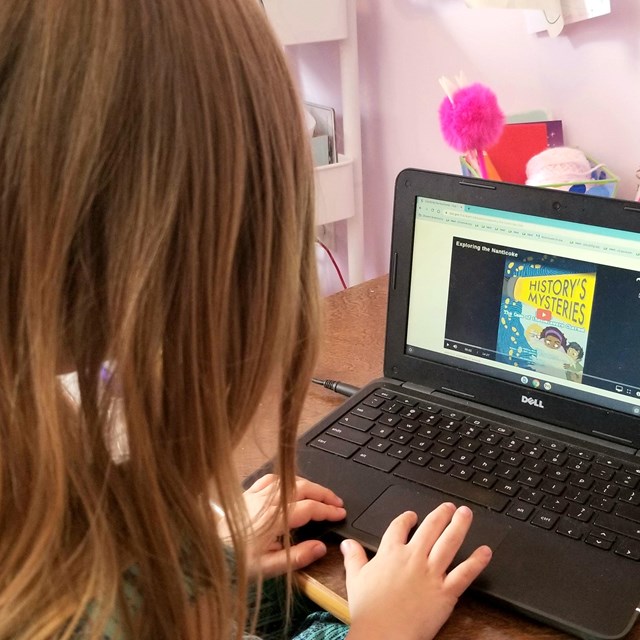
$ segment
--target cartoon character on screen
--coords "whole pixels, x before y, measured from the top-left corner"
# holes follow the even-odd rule
[[[553,350],[560,350],[558,349],[566,350],[566,339],[563,333],[555,327],[551,326],[547,326],[540,332],[540,338],[543,342],[544,346]]]
[[[584,356],[584,349],[576,342],[570,342],[566,347],[566,353],[571,362],[564,365],[567,380],[574,382],[580,383],[582,382],[583,368],[581,361]]]

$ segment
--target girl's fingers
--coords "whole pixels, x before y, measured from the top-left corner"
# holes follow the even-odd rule
[[[452,503],[443,503],[427,515],[417,529],[412,538],[409,544],[426,557],[430,552],[436,541],[445,529],[451,520],[456,508]]]
[[[447,570],[461,546],[472,523],[473,515],[470,509],[466,506],[462,506],[455,511],[452,515],[451,521],[434,543],[429,554],[429,560],[437,571],[445,572]]]
[[[297,501],[309,499],[340,507],[344,504],[342,499],[329,489],[321,485],[299,477],[296,480],[296,489],[294,499]]]
[[[486,567],[490,562],[492,555],[492,550],[487,546],[481,546],[474,551],[471,556],[451,570],[445,578],[444,583],[446,588],[458,599],[462,594]]]
[[[335,506],[313,500],[302,500],[290,506],[288,517],[287,530],[300,527],[311,521],[326,521],[336,522],[346,518],[346,510],[342,507]]]
[[[382,537],[379,547],[379,552],[383,552],[390,551],[394,546],[406,544],[410,530],[416,525],[418,518],[416,512],[408,511],[399,515],[390,523]]]

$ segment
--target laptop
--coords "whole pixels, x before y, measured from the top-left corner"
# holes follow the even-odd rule
[[[349,517],[332,529],[375,550],[389,522],[403,510],[415,510],[421,518],[444,500],[472,507],[475,521],[455,564],[481,544],[489,544],[494,553],[491,564],[474,584],[472,589],[543,622],[583,638],[623,638],[637,619],[640,594],[640,204],[578,193],[501,183],[408,168],[396,178],[383,379],[372,381],[299,440],[299,470],[301,475],[334,489],[345,501]]]

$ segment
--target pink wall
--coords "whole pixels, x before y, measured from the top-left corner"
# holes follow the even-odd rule
[[[436,110],[444,96],[437,79],[464,71],[468,79],[491,86],[506,114],[544,107],[564,123],[565,144],[581,148],[620,176],[619,197],[632,198],[637,187],[635,172],[640,166],[640,3],[636,0],[611,0],[612,14],[567,26],[558,38],[528,34],[522,11],[508,9],[468,9],[462,0],[358,0],[358,26],[363,147],[366,266],[367,278],[387,273],[394,177],[407,166],[459,172],[457,154],[442,141]],[[338,103],[337,50],[332,44],[300,48],[298,67],[305,94],[318,101]]]

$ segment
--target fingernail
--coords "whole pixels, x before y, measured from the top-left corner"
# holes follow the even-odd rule
[[[352,548],[352,541],[348,539],[344,539],[340,544],[340,549],[343,554],[348,554]]]
[[[472,514],[472,512],[470,508],[466,506],[462,506],[457,510],[460,512],[464,515],[468,515]]]
[[[325,555],[327,551],[326,547],[323,543],[319,542],[312,548],[312,555],[315,560],[316,560]]]

